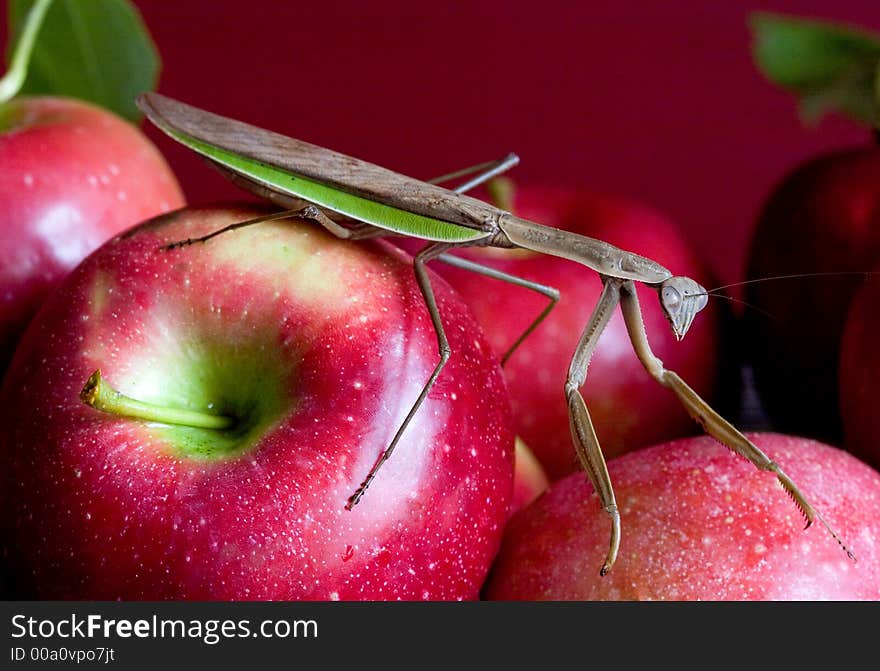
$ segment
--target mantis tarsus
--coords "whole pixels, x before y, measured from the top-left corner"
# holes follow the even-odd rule
[[[674,372],[666,369],[650,348],[635,289],[636,281],[656,289],[664,312],[677,339],[681,340],[708,299],[706,290],[691,278],[675,276],[659,263],[600,241],[525,220],[462,192],[517,163],[515,155],[436,180],[477,172],[475,177],[454,191],[411,178],[366,162],[186,105],[152,92],[139,97],[138,104],[151,121],[176,140],[210,160],[239,185],[287,209],[283,212],[236,224],[230,229],[272,219],[299,218],[316,222],[340,238],[356,239],[401,234],[429,242],[414,258],[414,270],[438,339],[440,359],[394,438],[346,504],[349,509],[358,502],[394,449],[451,354],[426,268],[428,261],[439,260],[541,292],[549,299],[548,306],[509,350],[506,356],[542,321],[558,299],[556,290],[496,271],[449,254],[456,249],[477,246],[520,248],[573,260],[597,272],[605,286],[575,349],[564,387],[569,410],[571,433],[576,453],[611,521],[610,545],[600,572],[604,576],[615,562],[620,542],[620,517],[604,457],[580,388],[585,382],[591,355],[615,308],[620,306],[635,352],[649,374],[660,384],[673,392],[687,411],[711,436],[762,470],[772,472],[804,516],[808,527],[817,518],[850,556],[854,556],[784,471],[738,430],[715,411]],[[172,246],[204,241],[229,228],[196,240],[185,240]]]

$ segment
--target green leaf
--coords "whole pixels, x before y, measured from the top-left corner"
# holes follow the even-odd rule
[[[137,94],[156,88],[160,66],[158,52],[138,11],[128,0],[56,0],[50,8],[38,35],[27,77],[21,93],[65,95],[93,102],[135,122],[142,117],[134,103]],[[9,59],[33,0],[9,0],[9,24],[13,37],[7,54]]]
[[[756,13],[749,18],[753,37],[753,56],[758,67],[766,78],[800,97],[801,112],[805,120],[814,121],[829,111],[838,111],[859,121],[876,125],[880,124],[880,106],[876,89],[880,62],[880,34],[839,24],[766,13]]]

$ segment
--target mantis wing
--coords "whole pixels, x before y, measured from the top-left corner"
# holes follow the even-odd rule
[[[242,177],[237,183],[263,196],[269,191],[304,199],[356,220],[405,235],[431,240],[453,242],[476,240],[490,236],[497,228],[497,221],[504,212],[479,200],[399,174],[385,168],[323,148],[199,109],[156,93],[144,93],[136,102],[151,121],[170,136],[230,172]]]

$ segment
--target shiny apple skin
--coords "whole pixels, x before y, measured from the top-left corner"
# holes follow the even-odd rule
[[[466,306],[440,278],[433,282],[454,355],[398,447],[358,505],[349,512],[344,505],[391,438],[439,358],[436,338],[407,256],[387,243],[353,243],[333,238],[314,225],[280,222],[244,228],[201,244],[164,252],[159,245],[200,235],[260,213],[251,209],[182,210],[153,220],[103,245],[66,279],[27,330],[2,388],[5,519],[20,586],[30,596],[55,599],[309,599],[314,600],[475,599],[498,547],[512,489],[513,449],[508,396],[499,368]],[[240,455],[204,461],[181,455],[161,427],[101,413],[81,404],[76,395],[95,367],[118,389],[142,400],[168,403],[169,390],[191,382],[177,377],[224,366],[237,357],[249,365],[227,372],[232,386],[217,393],[234,394],[255,375],[278,394],[255,401],[281,404],[282,412]]]
[[[584,476],[573,475],[552,485],[551,490],[512,518],[486,591],[488,599],[539,600],[873,600],[880,598],[880,474],[848,453],[813,440],[769,433],[749,435],[797,482],[810,501],[849,544],[858,561],[853,562],[818,521],[805,531],[803,518],[771,473],[761,472],[707,437],[684,439],[634,451],[608,463],[622,517],[621,551],[610,573],[600,578],[599,570],[608,547],[610,522]]]
[[[156,148],[139,129],[105,110],[79,100],[48,97],[20,97],[0,106],[0,294],[0,371],[4,370],[13,352],[17,338],[52,288],[89,253],[112,236],[145,219],[184,205],[184,199],[176,178]]]

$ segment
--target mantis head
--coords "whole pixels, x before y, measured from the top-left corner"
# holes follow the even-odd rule
[[[663,281],[658,287],[658,291],[662,308],[672,327],[673,332],[677,340],[681,341],[689,329],[697,313],[707,305],[708,297],[706,289],[690,278],[681,276],[676,276]]]

